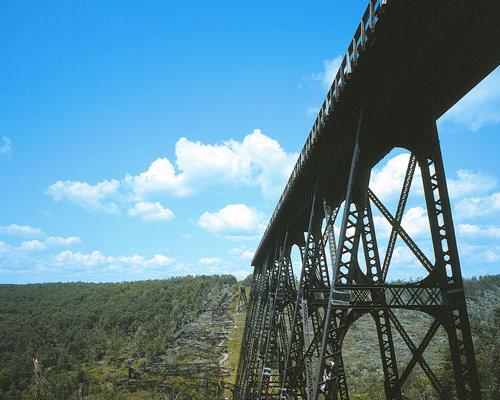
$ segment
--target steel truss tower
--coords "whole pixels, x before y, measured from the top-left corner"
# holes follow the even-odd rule
[[[492,1],[371,0],[361,21],[252,262],[254,273],[237,376],[236,399],[349,399],[349,377],[344,370],[343,343],[349,329],[361,316],[370,315],[377,335],[386,399],[404,399],[404,386],[414,368],[421,368],[440,398],[451,396],[426,360],[425,351],[441,326],[446,333],[455,382],[454,393],[460,400],[481,398],[449,197],[435,120],[500,63],[500,46],[493,51],[487,37],[499,36],[500,5]],[[370,187],[371,170],[394,148],[403,148],[410,154],[396,208],[393,212]],[[408,202],[412,183],[421,185],[429,225],[431,249],[420,247],[402,222]],[[415,283],[392,283],[386,279],[395,262],[397,240],[414,256],[427,275]],[[398,316],[400,309],[428,314],[432,322],[419,343],[413,339]],[[377,238],[375,218],[385,220],[390,230],[389,238],[382,243]],[[405,343],[410,361],[398,360],[395,344],[396,335]],[[292,246],[300,248],[300,260],[292,259]],[[449,48],[456,41],[460,43],[461,49]],[[469,13],[473,4],[476,13]]]
[[[356,138],[346,193],[342,206],[331,204],[319,187],[315,190],[309,211],[308,229],[304,238],[297,237],[290,227],[286,228],[282,239],[254,277],[243,342],[241,363],[238,378],[239,398],[290,398],[317,399],[319,395],[329,399],[349,399],[348,386],[343,367],[342,342],[350,325],[366,313],[373,318],[378,337],[387,399],[401,399],[401,388],[417,363],[423,370],[436,390],[444,399],[445,390],[422,354],[441,325],[446,330],[451,353],[457,393],[460,399],[479,398],[479,387],[450,206],[435,124],[429,124],[425,129],[426,140],[409,148],[411,152],[396,212],[392,214],[368,186],[371,169],[362,163],[363,151]],[[420,168],[432,239],[435,261],[431,261],[401,225],[416,167]],[[397,237],[401,239],[428,272],[425,278],[413,284],[394,284],[385,282],[393,257]],[[414,343],[394,312],[397,308],[425,312],[434,319],[421,343]],[[385,254],[380,254],[373,218],[372,209],[377,209],[392,227]],[[395,354],[393,336],[395,332],[402,337],[412,355],[411,361],[406,365],[398,365]],[[302,262],[298,283],[293,275],[290,253],[292,244],[300,246]],[[337,243],[332,226],[336,223],[341,227]],[[334,379],[324,380],[327,373],[333,374]],[[326,371],[332,364],[334,371]],[[330,278],[329,271],[335,271]]]

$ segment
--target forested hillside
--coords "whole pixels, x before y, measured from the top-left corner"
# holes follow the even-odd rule
[[[33,358],[37,358],[41,364],[43,373],[42,392],[44,399],[64,399],[77,398],[81,386],[86,398],[104,399],[133,398],[154,398],[150,396],[143,396],[141,390],[131,394],[120,385],[127,376],[129,364],[139,368],[142,364],[160,361],[177,362],[182,357],[176,355],[172,345],[181,346],[182,330],[188,328],[196,330],[192,323],[203,314],[216,307],[224,293],[229,294],[238,291],[237,281],[232,275],[218,276],[191,276],[166,280],[93,284],[88,283],[13,285],[0,285],[0,399],[33,399]],[[192,350],[191,360],[196,359],[196,350]],[[167,349],[171,349],[169,359],[165,360]]]
[[[181,392],[189,396],[176,398],[219,398],[204,395],[212,392],[206,380],[197,385],[195,380],[166,375],[166,366],[176,365],[183,371],[203,370],[209,368],[208,375],[215,374],[226,382],[234,382],[244,324],[244,313],[238,311],[239,284],[233,276],[191,276],[166,280],[108,284],[73,283],[69,284],[0,285],[0,399],[34,399],[33,357],[41,362],[43,379],[41,393],[43,399],[78,399],[80,394],[85,399],[173,399]],[[466,293],[484,399],[500,399],[500,276],[489,276],[465,281]],[[383,399],[382,373],[378,351],[378,343],[372,319],[365,315],[350,328],[344,343],[344,357],[352,399]],[[440,330],[423,355],[445,385],[452,387],[448,349],[444,332]],[[436,394],[419,368],[409,376],[404,392],[410,399],[437,399]],[[417,344],[431,322],[425,314],[398,312],[398,317]],[[400,337],[395,333],[396,350],[401,370],[408,360],[408,351]]]

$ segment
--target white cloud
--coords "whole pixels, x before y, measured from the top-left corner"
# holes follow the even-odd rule
[[[401,225],[409,235],[413,237],[418,236],[424,234],[430,234],[429,224],[428,217],[426,209],[418,206],[410,208],[403,216]]]
[[[383,200],[386,200],[397,194],[398,196],[401,191],[406,173],[410,156],[410,153],[403,153],[390,158],[382,167],[373,169],[371,174],[369,186],[378,197]],[[413,179],[414,184],[415,182],[421,183],[421,176],[420,169],[417,165]],[[416,185],[416,188],[421,189],[421,185]]]
[[[46,238],[45,243],[51,245],[56,245],[69,246],[81,243],[81,239],[79,237],[73,236],[66,237],[56,236],[51,236],[51,237]]]
[[[286,152],[277,141],[262,133],[258,128],[246,136],[242,141],[229,140],[219,144],[207,144],[180,137],[175,146],[175,165],[165,157],[156,158],[149,166],[147,170],[136,175],[127,175],[121,180],[114,179],[104,180],[95,184],[78,181],[58,181],[48,187],[47,193],[56,201],[68,200],[88,210],[96,210],[108,213],[118,213],[122,207],[128,207],[130,216],[140,216],[145,220],[169,219],[171,211],[162,207],[159,203],[147,203],[151,196],[165,195],[184,196],[210,188],[224,186],[232,188],[242,186],[259,189],[264,196],[270,198],[278,198],[292,170],[298,154]],[[133,208],[131,202],[137,203]]]
[[[198,225],[204,229],[214,233],[235,234],[254,233],[263,229],[263,216],[257,211],[243,204],[230,204],[214,213],[206,212],[201,215],[198,221]]]
[[[167,158],[159,158],[152,162],[148,169],[136,176],[126,175],[125,182],[132,186],[132,188],[136,195],[140,198],[146,193],[165,192],[180,196],[188,195],[191,191],[191,189],[185,185],[185,176],[181,174],[177,174],[174,167]]]
[[[335,58],[323,61],[323,71],[319,73],[312,75],[312,79],[321,82],[325,88],[330,88],[333,82],[337,72],[343,60],[343,56],[340,55]]]
[[[52,259],[52,263],[54,266],[76,268],[80,267],[87,268],[94,268],[98,267],[115,269],[119,267],[132,267],[138,269],[157,266],[166,266],[171,264],[175,261],[173,258],[165,256],[166,255],[157,254],[150,258],[139,255],[125,256],[106,256],[97,250],[87,253],[75,252],[67,250],[54,255]]]
[[[238,248],[232,248],[228,251],[230,255],[236,258],[238,258],[242,260],[248,261],[252,260],[252,259],[254,255],[254,251],[248,249],[242,248],[236,247]]]
[[[395,246],[393,253],[393,258],[396,268],[402,264],[416,266],[421,266],[415,256],[407,246]]]
[[[406,173],[410,156],[410,153],[404,153],[395,156],[389,159],[381,167],[373,169],[370,179],[370,187],[379,198],[386,200],[400,194]],[[494,176],[481,172],[461,169],[456,171],[456,178],[448,178],[447,181],[450,197],[458,198],[473,194],[479,194],[488,192],[497,185],[497,180]],[[416,194],[423,194],[421,171],[417,163],[412,184]]]
[[[146,260],[146,264],[160,266],[164,266],[172,264],[175,260],[174,258],[168,257],[164,255],[158,254],[157,254],[148,260]]]
[[[457,214],[464,218],[482,216],[495,213],[500,212],[500,192],[497,192],[487,196],[482,196],[470,197],[462,199],[458,202],[456,206]]]
[[[481,227],[477,225],[469,224],[459,224],[458,227],[459,233],[463,235],[483,236],[496,238],[500,238],[500,227],[490,226],[485,227]]]
[[[481,256],[486,262],[491,263],[495,263],[499,261],[500,261],[500,247],[496,246],[495,247],[484,251]]]
[[[476,263],[480,264],[487,263],[497,263],[500,259],[500,246],[496,245],[473,245],[465,244],[460,247],[461,253],[464,257],[469,263]]]
[[[42,250],[46,249],[46,245],[42,242],[38,240],[31,240],[27,241],[21,242],[20,249],[24,250],[33,251],[38,250]]]
[[[378,239],[387,238],[388,238],[392,229],[392,228],[390,224],[384,216],[378,215],[374,215],[373,220],[375,228],[375,232]],[[336,228],[335,233],[337,239],[339,237],[339,233]]]
[[[151,203],[145,202],[137,202],[134,207],[129,209],[127,213],[130,216],[134,217],[138,217],[142,220],[146,222],[165,220],[169,220],[173,218],[174,214],[172,210],[165,208],[158,202]]]
[[[194,142],[186,138],[182,138],[178,140],[175,147],[176,161],[176,169],[167,158],[160,158],[156,160],[149,166],[148,170],[136,176],[129,175],[124,179],[139,199],[150,193],[165,193],[180,196],[185,196],[209,186],[224,185],[244,185],[250,187],[259,187],[266,197],[278,196],[282,189],[293,167],[298,154],[288,154],[281,147],[278,142],[262,133],[259,129],[255,129],[252,133],[245,136],[242,142],[231,140],[218,144],[205,144],[198,141]]]
[[[254,251],[249,250],[245,250],[241,255],[241,258],[248,260],[252,260],[254,256]]]
[[[163,278],[177,273],[174,266],[175,259],[162,254],[156,254],[150,257],[136,254],[130,255],[107,255],[98,250],[87,252],[80,252],[68,250],[53,252],[47,244],[69,244],[76,243],[75,237],[64,238],[58,237],[49,237],[46,241],[36,240],[27,240],[16,246],[0,241],[0,274],[18,273],[25,270],[26,276],[20,281],[29,282],[37,282],[56,279],[60,281],[88,280],[99,281]]]
[[[409,248],[409,247],[403,244],[395,247],[388,272],[387,281],[390,281],[398,279],[414,282],[419,280],[427,276],[428,272]],[[419,246],[424,253],[428,255],[432,255],[432,248],[430,242],[424,246]],[[386,248],[381,248],[381,256],[385,255]]]
[[[12,148],[11,141],[7,136],[3,136],[1,141],[0,144],[0,156],[7,157],[13,156],[12,155]]]
[[[89,267],[93,267],[102,263],[105,261],[105,256],[99,251],[94,251],[90,253],[86,254],[78,252],[74,252],[69,250],[66,250],[59,253],[53,257],[54,265],[59,266],[68,266],[75,267],[80,266]]]
[[[476,131],[486,125],[500,123],[500,67],[497,67],[492,73],[475,87],[449,110],[442,116],[441,121],[446,124],[449,123],[455,128],[465,128],[471,131]]]
[[[119,213],[118,205],[111,199],[117,195],[120,184],[118,180],[113,179],[111,180],[104,180],[94,185],[85,182],[75,181],[58,181],[48,187],[48,193],[55,201],[68,200],[84,208],[92,210],[96,210],[108,213]]]
[[[447,179],[447,183],[450,196],[455,198],[462,197],[469,195],[485,193],[496,187],[497,181],[495,177],[484,173],[467,170],[458,170],[456,174],[458,179]]]
[[[24,258],[26,255],[26,251],[35,251],[46,250],[50,246],[69,246],[81,243],[81,239],[75,236],[64,237],[56,236],[51,236],[42,241],[37,239],[27,240],[21,242],[17,247],[0,241],[0,253],[5,253],[8,251],[11,256],[15,258],[19,256]],[[3,227],[4,231],[18,233],[25,235],[32,235],[41,234],[41,229],[26,226],[12,225],[8,227]]]
[[[0,233],[8,234],[12,234],[28,236],[36,236],[42,234],[42,233],[41,229],[25,225],[11,224],[12,225],[4,226],[0,226]]]
[[[0,255],[2,255],[8,252],[11,248],[12,247],[8,244],[0,240]]]
[[[207,257],[199,259],[198,263],[202,265],[210,265],[219,264],[223,261],[219,258],[215,257]]]
[[[255,186],[260,188],[264,196],[271,197],[280,195],[298,157],[296,153],[290,154],[286,153],[281,147],[277,141],[261,133],[260,130],[256,130],[251,134],[246,136],[242,143],[233,142],[233,147],[238,160],[240,161],[241,179],[249,187]]]
[[[424,236],[425,234],[430,235],[428,217],[426,209],[419,206],[416,206],[408,209],[404,214],[401,224],[406,233],[412,237]],[[373,217],[377,238],[384,239],[388,238],[392,229],[392,227],[385,217],[380,215],[376,215]]]
[[[176,164],[180,171],[180,176],[184,177],[190,187],[189,190],[194,191],[193,183],[197,182],[201,184],[215,180],[231,182],[244,174],[244,170],[243,160],[239,160],[237,149],[239,143],[235,141],[229,141],[219,145],[204,144],[200,142],[195,142],[191,141],[186,138],[180,138],[176,144]]]

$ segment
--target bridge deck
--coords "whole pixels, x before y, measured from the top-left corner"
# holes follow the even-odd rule
[[[416,116],[428,115],[430,119],[437,119],[500,64],[500,0],[370,0],[369,4],[350,44],[342,63],[322,106],[286,186],[257,249],[251,265],[258,266],[267,249],[276,244],[275,238],[286,228],[286,222],[294,222],[296,230],[306,231],[304,212],[310,202],[316,181],[334,205],[340,204],[345,193],[348,167],[352,154],[352,144],[361,104],[364,104],[364,128],[360,144],[371,156],[364,159],[362,163],[373,166],[398,142],[403,146],[410,140],[418,140],[418,131],[407,126],[416,126]],[[321,165],[321,172],[318,176],[317,165]]]

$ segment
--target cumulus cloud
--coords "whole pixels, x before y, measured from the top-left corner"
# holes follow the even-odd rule
[[[182,138],[178,140],[175,146],[175,164],[165,157],[159,157],[150,164],[146,170],[135,175],[128,174],[121,180],[114,179],[104,180],[95,184],[78,181],[58,181],[48,187],[47,193],[56,201],[66,200],[89,210],[94,210],[110,213],[119,213],[120,209],[126,208],[128,216],[139,217],[146,221],[171,219],[174,213],[157,202],[151,203],[151,197],[166,195],[182,197],[210,188],[223,186],[230,187],[242,187],[258,188],[266,198],[278,198],[298,157],[298,153],[287,153],[277,141],[262,133],[258,128],[251,133],[245,136],[242,141],[230,140],[217,144],[209,144]]]
[[[500,247],[498,246],[493,246],[495,247],[486,250],[482,253],[475,255],[478,257],[480,257],[485,261],[489,263],[497,263],[500,259]]]
[[[495,177],[484,173],[467,170],[459,170],[456,172],[457,178],[446,179],[450,196],[457,198],[467,196],[473,194],[479,194],[488,192],[496,186],[497,182]]]
[[[481,264],[486,263],[488,264],[500,262],[500,246],[496,245],[482,245],[484,244],[474,245],[467,244],[461,246],[461,254],[468,262]],[[486,271],[487,273],[491,273],[491,271]]]
[[[198,260],[198,263],[201,265],[214,265],[219,264],[223,261],[219,258],[215,257],[206,257]]]
[[[500,212],[500,192],[497,192],[490,195],[484,196],[479,196],[463,198],[457,203],[456,208],[458,215],[464,218],[468,218],[488,215]]]
[[[148,194],[155,193],[165,193],[177,196],[185,196],[209,186],[224,185],[241,185],[260,188],[264,196],[270,197],[279,195],[292,169],[298,155],[286,153],[277,141],[264,134],[257,128],[252,133],[245,136],[242,142],[231,140],[218,144],[206,144],[184,138],[178,140],[175,147],[176,167],[166,158],[160,158],[154,161],[145,172],[135,176],[128,175],[125,180],[139,199]]]
[[[371,174],[369,186],[380,199],[385,200],[400,194],[406,173],[410,156],[410,153],[402,153],[391,158],[380,168],[375,168]],[[421,177],[420,168],[417,166],[412,183],[421,182]],[[417,188],[421,188],[421,185],[417,185]]]
[[[172,264],[175,260],[175,259],[164,255],[158,254],[157,254],[148,260],[146,260],[146,265],[151,265],[164,266]]]
[[[401,225],[410,236],[416,236],[428,234],[430,238],[430,231],[428,217],[427,212],[424,208],[417,206],[419,207],[412,207],[404,214]]]
[[[408,153],[403,153],[390,158],[381,167],[373,169],[370,179],[370,187],[379,198],[386,200],[400,194],[406,173],[410,154]],[[474,194],[487,193],[497,185],[497,180],[494,176],[478,171],[465,170],[461,169],[456,171],[456,177],[447,177],[447,183],[450,197],[454,198],[458,198]],[[423,194],[422,180],[420,168],[417,164],[413,179],[412,186],[417,194]]]
[[[169,275],[176,270],[175,265],[175,259],[163,254],[156,254],[150,257],[136,254],[130,255],[107,255],[98,250],[83,252],[58,249],[54,246],[68,246],[82,242],[77,236],[64,237],[56,236],[51,236],[43,240],[26,240],[17,245],[10,244],[0,241],[0,277],[21,271],[25,272],[24,277],[19,276],[20,282],[32,282],[53,280],[55,276],[58,281],[65,280],[105,280],[142,279],[161,278]]]
[[[127,213],[130,216],[134,217],[138,217],[142,220],[146,222],[165,220],[171,220],[174,216],[173,211],[169,209],[164,207],[158,202],[151,203],[147,202],[137,202],[134,207],[129,209]]]
[[[80,267],[87,268],[94,268],[98,267],[105,268],[128,267],[141,268],[145,268],[153,266],[166,266],[172,264],[176,259],[159,254],[157,254],[149,258],[140,255],[124,256],[105,256],[102,252],[95,250],[89,253],[75,252],[68,250],[59,253],[53,256],[51,261],[54,266],[76,268]]]
[[[11,246],[8,244],[0,240],[0,255],[1,255],[5,254],[9,249],[10,251]]]
[[[198,225],[204,229],[217,234],[242,234],[255,233],[263,229],[263,217],[261,213],[243,204],[230,204],[216,212],[212,213],[208,212],[203,213],[198,220]]]
[[[40,250],[44,250],[46,249],[46,245],[42,242],[38,240],[31,240],[27,241],[21,242],[20,249],[24,250],[33,251]]]
[[[73,236],[66,237],[56,236],[49,236],[45,241],[46,244],[52,245],[69,246],[79,244],[81,243],[81,239],[79,237]]]
[[[8,157],[12,156],[12,146],[11,141],[7,136],[3,136],[1,141],[0,144],[0,156],[3,157]]]
[[[459,224],[458,227],[459,233],[463,235],[483,236],[496,238],[500,238],[500,227],[490,226],[482,227],[477,225],[471,224]]]
[[[395,246],[393,255],[387,278],[389,281],[395,279],[409,279],[413,281],[420,279],[428,275],[429,274],[407,246]]]
[[[376,234],[378,239],[384,238],[384,239],[389,237],[392,228],[390,224],[384,216],[378,215],[374,215],[373,217],[373,221],[375,228],[375,232]],[[338,238],[340,233],[339,233],[337,228],[335,232],[336,237]]]
[[[16,250],[28,251],[37,250],[45,250],[50,246],[70,246],[81,243],[81,238],[74,236],[65,237],[57,236],[50,236],[42,240],[35,239],[31,240],[26,240],[22,242],[17,246],[10,245],[4,242],[1,242],[3,251],[8,249],[15,253]],[[42,234],[42,231],[38,228],[13,224],[5,227],[0,227],[0,233],[7,233],[18,234],[24,236],[38,236]]]
[[[54,264],[58,266],[77,266],[92,267],[102,263],[105,261],[105,258],[101,252],[97,250],[87,254],[67,250],[59,253],[53,257]]]
[[[117,195],[120,184],[118,180],[113,179],[111,180],[104,180],[93,185],[86,182],[74,181],[58,181],[48,187],[47,193],[56,201],[67,200],[87,209],[100,211],[113,214],[119,212],[118,205],[111,199]]]
[[[449,110],[442,116],[441,121],[446,127],[451,126],[452,129],[463,128],[473,131],[477,131],[484,126],[493,124],[500,123],[500,67],[497,67],[492,73],[475,87]]]
[[[396,246],[394,249],[393,256],[393,260],[394,260],[396,264],[403,264],[416,266],[420,266],[420,264],[411,251],[408,247],[403,245],[404,246]]]
[[[430,231],[427,212],[423,207],[417,206],[408,209],[404,214],[402,220],[401,225],[408,235],[412,237],[417,237],[427,235],[430,237]],[[376,214],[373,218],[377,237],[384,239],[388,238],[392,229],[392,227],[385,217]]]
[[[11,234],[27,236],[34,236],[41,235],[42,233],[41,229],[25,225],[11,224],[12,225],[4,226],[0,226],[0,233],[7,234]]]
[[[232,248],[229,250],[229,254],[233,257],[243,260],[248,261],[252,260],[252,259],[254,255],[254,251],[245,248],[235,247],[237,248]]]
[[[136,195],[140,198],[146,193],[165,192],[180,196],[189,194],[191,190],[185,183],[185,176],[181,174],[177,174],[175,169],[171,162],[166,158],[158,158],[150,164],[149,168],[145,171],[136,176],[127,175],[125,182],[132,186],[132,188]]]

